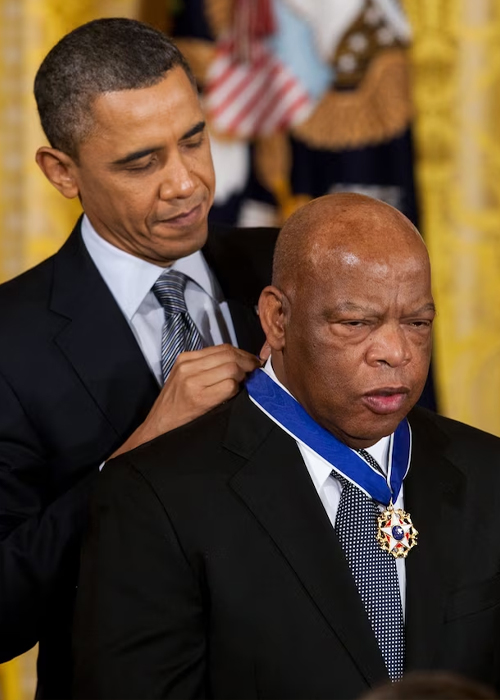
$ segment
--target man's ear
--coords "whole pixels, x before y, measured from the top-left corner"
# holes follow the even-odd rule
[[[50,147],[40,147],[36,154],[36,162],[46,177],[57,190],[64,196],[69,199],[75,198],[79,193],[77,181],[74,174],[75,164],[72,158],[63,152]]]
[[[267,286],[262,292],[260,296],[258,308],[259,316],[262,327],[266,336],[267,342],[270,346],[272,350],[278,351],[283,349],[285,344],[285,309],[287,302],[285,295],[277,288],[273,286]]]

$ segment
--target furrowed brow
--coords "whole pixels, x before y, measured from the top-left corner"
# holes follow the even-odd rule
[[[376,310],[371,307],[365,306],[360,305],[353,302],[346,301],[337,305],[332,311],[339,313],[354,312],[360,312],[364,313],[373,314],[377,313]]]
[[[424,313],[428,311],[432,311],[432,312],[436,313],[436,308],[434,303],[430,302],[420,308],[416,310],[416,313]]]

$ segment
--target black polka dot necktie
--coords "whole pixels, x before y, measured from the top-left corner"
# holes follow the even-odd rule
[[[390,677],[393,682],[400,679],[403,675],[405,650],[403,614],[395,558],[390,554],[382,550],[376,539],[377,518],[380,511],[375,501],[341,475],[333,471],[331,475],[340,482],[342,489],[335,525],[335,530],[346,557]],[[358,452],[373,466],[380,472],[380,466],[364,449]]]
[[[187,310],[184,294],[188,278],[182,273],[175,270],[170,270],[164,272],[153,286],[152,290],[163,308],[165,319],[162,331],[161,362],[163,380],[166,380],[178,355],[185,351],[192,351],[202,349],[205,344],[197,328]]]

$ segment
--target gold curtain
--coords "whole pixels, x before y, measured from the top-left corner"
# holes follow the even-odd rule
[[[46,142],[39,125],[32,90],[36,70],[49,49],[66,33],[78,25],[95,18],[106,16],[137,16],[139,0],[13,0],[0,0],[0,282],[11,277],[52,254],[68,235],[80,211],[78,202],[64,200],[58,192],[47,183],[34,162],[36,148]]]
[[[416,113],[417,175],[422,212],[422,229],[429,246],[433,268],[434,292],[438,310],[435,339],[435,373],[441,410],[447,415],[500,435],[500,4],[494,0],[404,0],[414,31],[414,40],[412,52],[414,94]]]

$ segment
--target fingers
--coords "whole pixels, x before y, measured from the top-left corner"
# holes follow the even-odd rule
[[[255,356],[245,351],[229,345],[222,345],[197,351],[189,352],[180,354],[176,360],[169,377],[167,383],[182,377],[189,377],[197,374],[202,373],[229,363],[236,363],[241,370],[246,373],[250,372],[261,365],[260,360]]]
[[[261,365],[258,362],[253,364],[251,369],[235,361],[229,361],[218,365],[210,369],[206,370],[195,378],[203,388],[208,388],[231,379],[237,385],[244,380],[248,372]]]
[[[205,359],[229,353],[230,354],[247,355],[251,354],[246,351],[226,343],[218,345],[206,347],[200,350],[184,352],[177,357],[183,361],[191,361]]]
[[[241,383],[247,375],[262,364],[259,358],[247,352],[229,345],[221,345],[179,355],[166,382],[146,419],[124,447],[128,449],[195,419],[221,403],[233,397],[238,391]]]
[[[203,394],[203,400],[207,411],[227,401],[236,395],[240,388],[240,382],[230,379],[224,379],[206,388]]]
[[[271,353],[271,347],[267,341],[266,341],[262,347],[259,356],[262,362],[265,362],[270,357]]]

